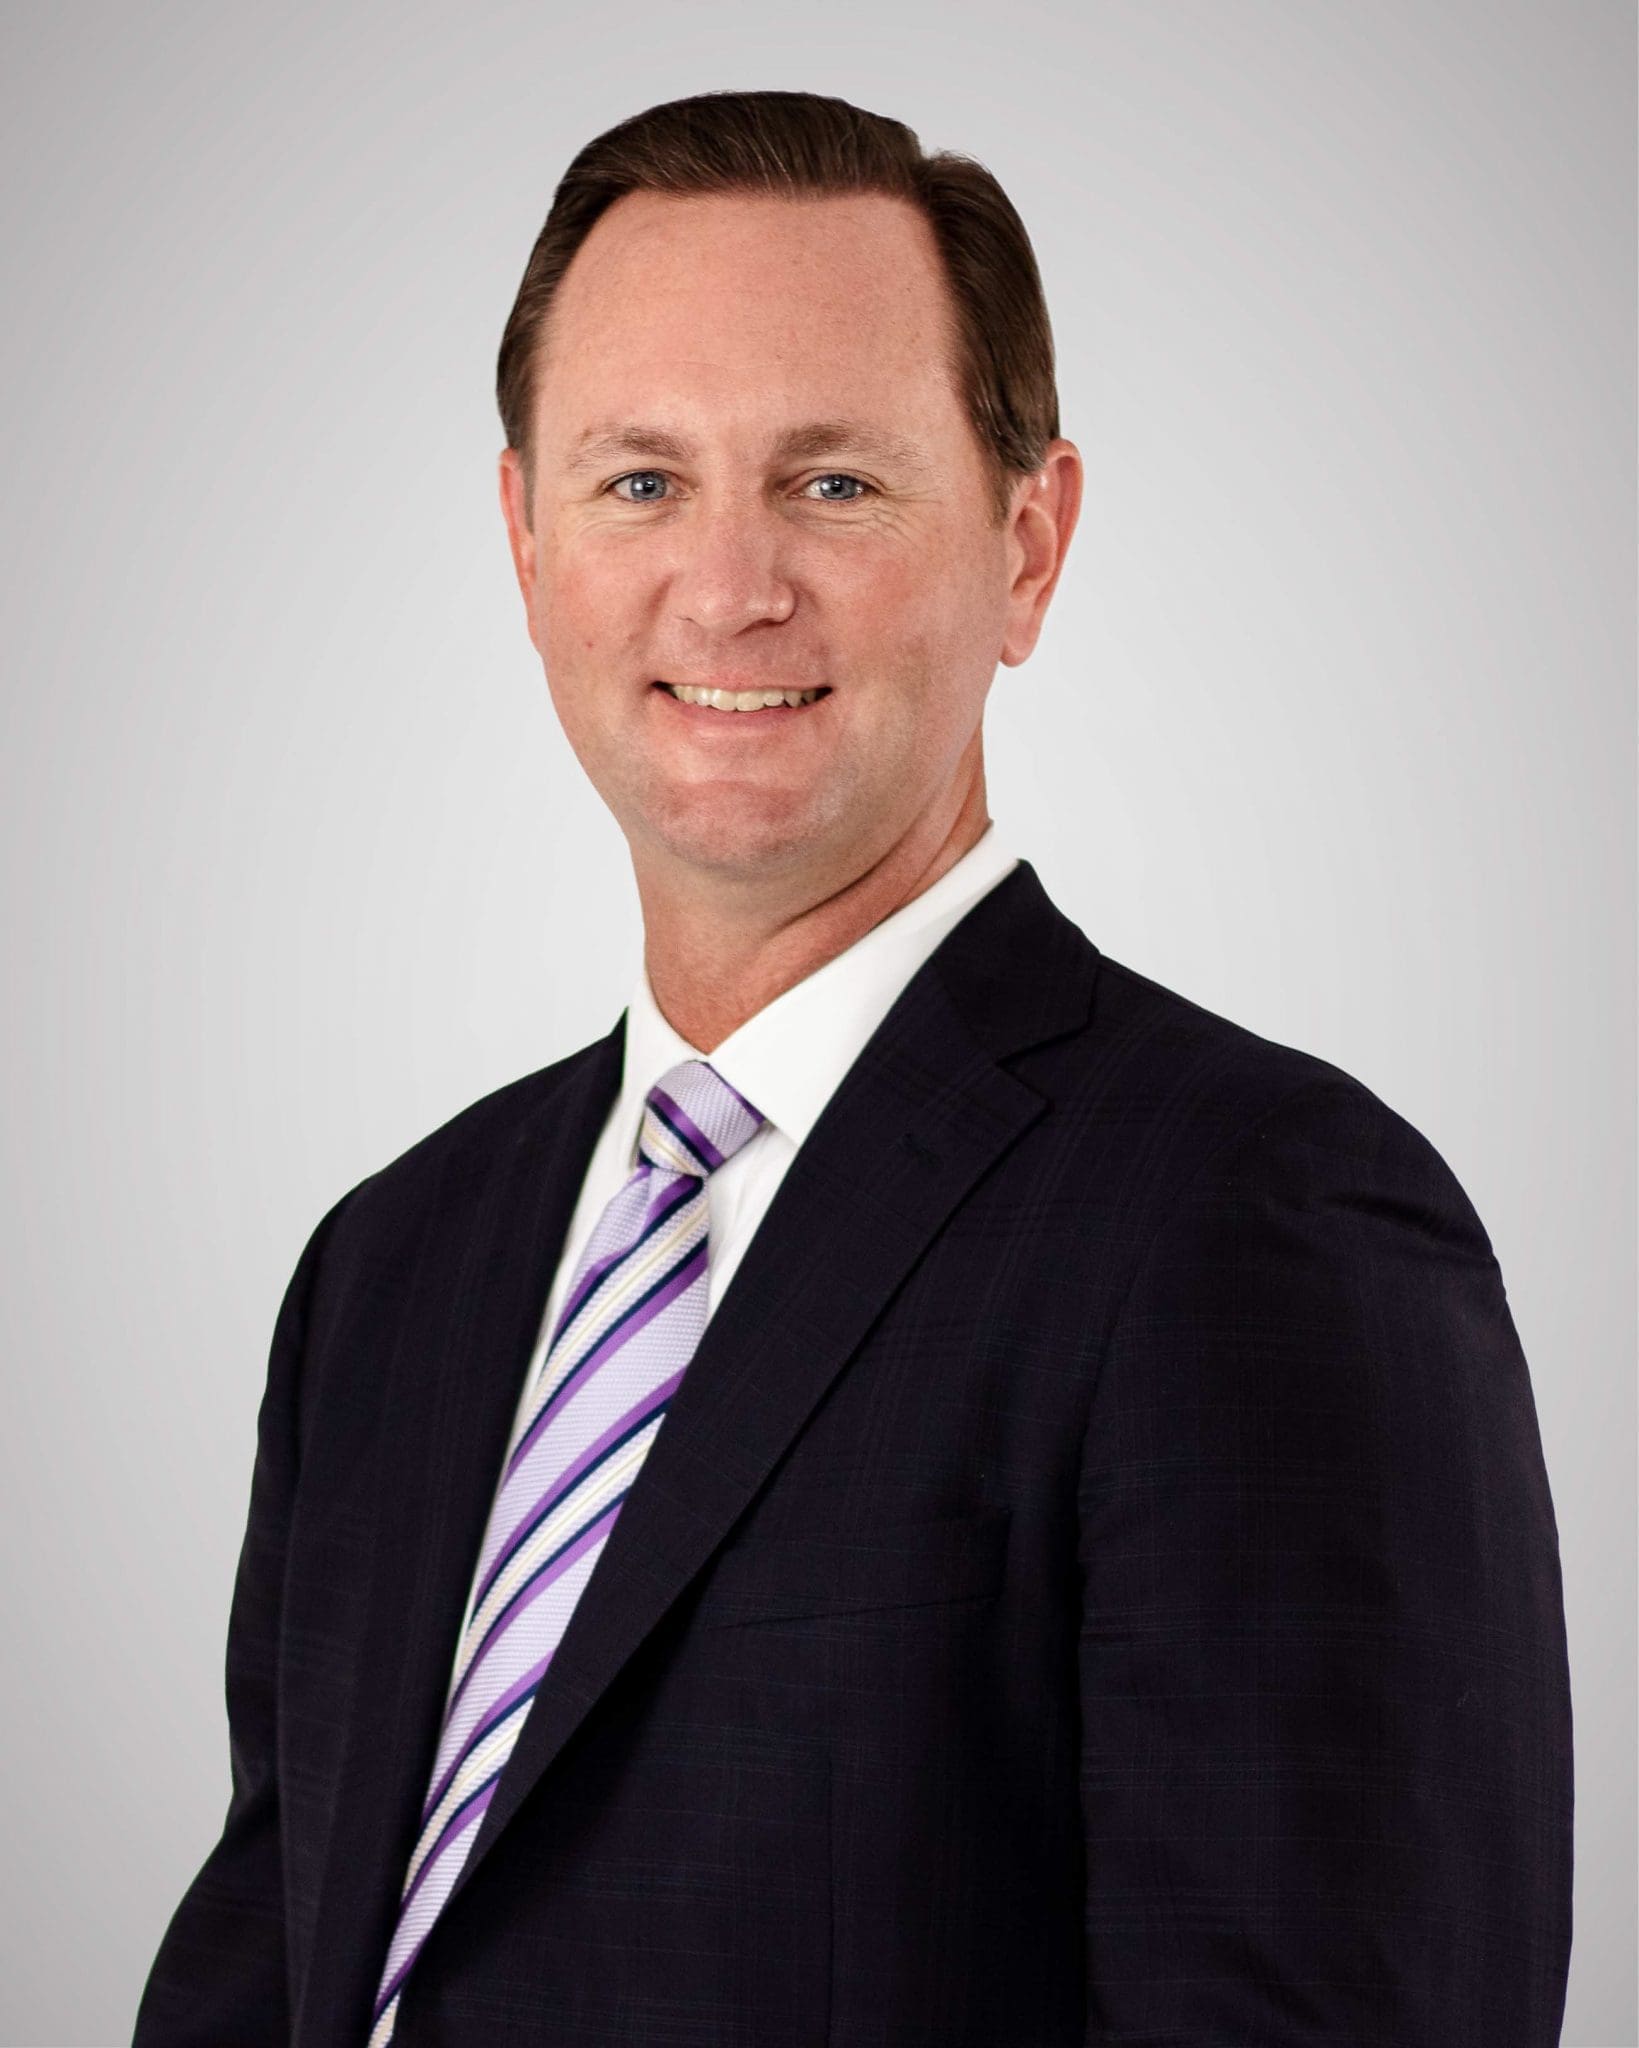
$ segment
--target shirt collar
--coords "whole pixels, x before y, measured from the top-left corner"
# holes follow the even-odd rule
[[[626,1015],[625,1054],[620,1105],[627,1166],[634,1160],[647,1092],[670,1067],[689,1059],[705,1059],[795,1145],[802,1144],[826,1104],[909,980],[967,911],[1017,864],[1017,857],[1002,845],[993,826],[936,882],[744,1022],[709,1055],[690,1045],[661,1014],[641,965]]]

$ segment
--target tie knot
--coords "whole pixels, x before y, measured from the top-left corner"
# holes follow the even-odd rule
[[[674,1066],[648,1091],[638,1147],[640,1162],[663,1171],[704,1179],[743,1146],[767,1120],[704,1060],[693,1059]]]

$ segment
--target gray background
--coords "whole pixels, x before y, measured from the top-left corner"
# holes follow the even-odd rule
[[[306,1233],[335,1196],[468,1102],[608,1028],[639,945],[624,847],[560,739],[522,620],[494,495],[493,349],[554,182],[582,140],[653,101],[723,85],[835,90],[990,164],[1034,233],[1060,346],[1065,425],[1089,463],[1088,506],[1037,656],[998,677],[990,717],[993,816],[1100,947],[1202,1003],[1352,1070],[1438,1144],[1487,1221],[1532,1369],[1562,1536],[1579,1736],[1578,1928],[1565,2042],[1634,2043],[1633,1043],[1634,21],[1627,5],[1221,0],[1004,6],[691,4],[9,4],[3,27],[6,1025],[4,1599],[0,2028],[12,2045],[125,2040],[148,1961],[228,1799],[220,1659],[273,1311]]]

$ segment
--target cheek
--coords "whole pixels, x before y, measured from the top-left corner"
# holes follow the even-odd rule
[[[579,552],[572,554],[555,553],[543,563],[538,596],[538,616],[544,662],[553,694],[573,695],[586,679],[624,664],[629,636],[623,628],[623,593],[627,609],[631,601],[630,587],[595,557]]]
[[[986,641],[995,638],[993,564],[954,542],[947,551],[920,550],[915,557],[876,562],[868,575],[854,580],[846,591],[837,591],[830,615],[861,669],[890,673],[897,681],[896,699],[949,701],[954,677],[974,672],[984,664]]]
[[[891,555],[859,566],[858,572],[829,579],[825,609],[829,626],[868,668],[885,664],[900,671],[915,671],[924,661],[935,658],[955,594],[925,556]]]

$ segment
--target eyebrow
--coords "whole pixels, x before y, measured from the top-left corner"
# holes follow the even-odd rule
[[[923,466],[922,448],[909,438],[852,419],[838,418],[810,422],[788,429],[776,437],[770,452],[774,460],[805,460],[846,453],[912,470]],[[567,473],[576,473],[609,459],[631,454],[667,461],[686,461],[692,445],[683,437],[662,428],[638,423],[604,422],[586,429],[571,446],[564,466]]]

